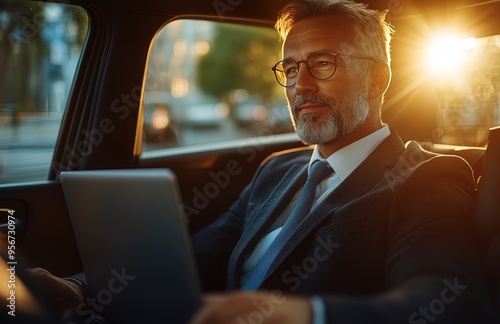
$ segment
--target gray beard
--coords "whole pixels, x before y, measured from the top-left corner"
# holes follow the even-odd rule
[[[292,106],[289,108],[295,130],[298,136],[304,144],[308,145],[313,144],[322,144],[334,141],[352,132],[366,120],[369,112],[369,103],[365,94],[358,90],[341,96],[339,104],[333,99],[328,97],[324,97],[304,95],[298,96]],[[310,113],[299,117],[296,110],[296,107],[306,103],[316,103],[326,105],[330,107],[326,121],[321,122],[317,120],[318,114]]]

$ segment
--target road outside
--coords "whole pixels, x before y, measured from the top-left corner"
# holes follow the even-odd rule
[[[0,184],[47,179],[50,165],[56,140],[60,125],[60,119],[49,119],[35,116],[23,118],[18,125],[13,126],[9,119],[0,120]]]
[[[9,118],[0,117],[0,184],[5,184],[47,179],[60,126],[61,119],[57,117],[51,117],[39,116],[26,116],[20,119],[19,123],[14,126]],[[180,136],[178,145],[188,145],[255,136],[255,130],[239,127],[232,119],[227,119],[217,127],[184,127],[178,130]],[[145,143],[143,147],[144,152],[166,147],[159,143]]]

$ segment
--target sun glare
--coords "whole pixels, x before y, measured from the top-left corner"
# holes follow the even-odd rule
[[[434,70],[461,70],[462,64],[465,64],[471,51],[475,46],[475,38],[460,38],[453,36],[441,36],[435,38],[430,44],[428,50],[428,61]]]

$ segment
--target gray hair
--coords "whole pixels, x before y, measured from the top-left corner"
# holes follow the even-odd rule
[[[387,11],[381,12],[372,9],[368,9],[366,5],[349,0],[295,0],[286,5],[279,13],[275,27],[280,37],[284,40],[293,26],[299,21],[311,18],[334,14],[339,15],[346,18],[353,23],[356,36],[354,42],[361,52],[360,54],[372,57],[377,60],[384,61],[390,64],[390,45],[391,37],[394,31],[391,25],[386,22],[385,18]]]

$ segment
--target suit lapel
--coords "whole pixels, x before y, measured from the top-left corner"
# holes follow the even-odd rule
[[[257,242],[281,213],[286,203],[288,203],[299,188],[304,184],[307,177],[307,169],[308,163],[304,164],[294,164],[286,173],[280,182],[270,196],[261,206],[257,206],[258,210],[254,212],[251,220],[234,249],[229,261],[228,268],[228,289],[234,288],[239,286],[239,280],[241,273],[243,258],[257,243]]]
[[[397,134],[391,134],[387,139],[383,141],[375,151],[347,178],[334,190],[333,190],[319,206],[312,211],[290,236],[282,251],[274,261],[269,270],[268,275],[272,273],[295,248],[303,241],[305,237],[321,223],[327,216],[340,207],[362,196],[372,188],[386,176],[387,172],[395,166],[404,150],[404,146]]]

